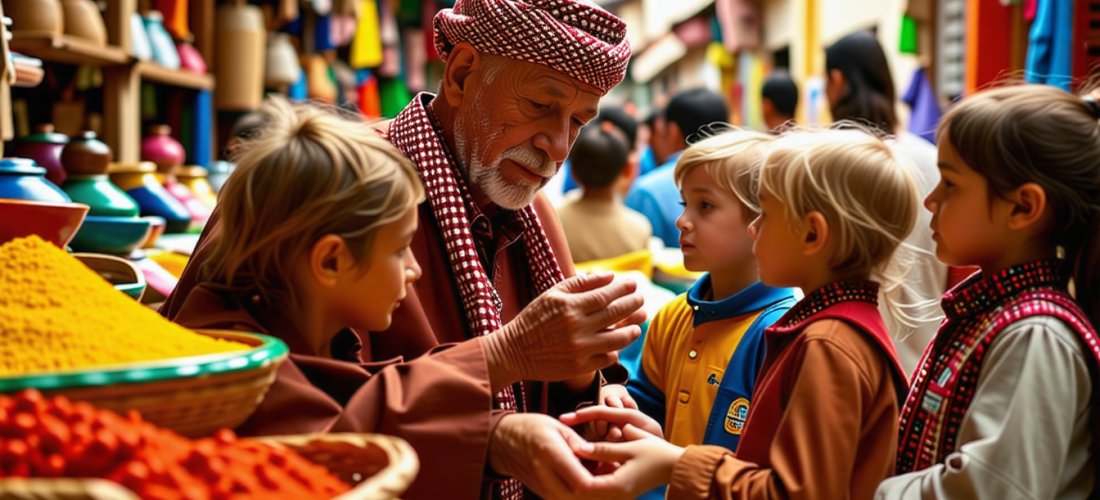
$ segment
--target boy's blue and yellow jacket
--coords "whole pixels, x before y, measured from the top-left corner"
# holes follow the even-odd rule
[[[710,274],[703,277],[686,293],[664,307],[653,317],[645,336],[640,363],[631,373],[628,389],[642,411],[662,424],[667,441],[680,446],[700,444],[717,445],[736,451],[742,428],[746,419],[758,370],[765,356],[764,330],[778,320],[796,301],[793,289],[773,288],[758,282],[722,301],[705,301],[710,289]]]

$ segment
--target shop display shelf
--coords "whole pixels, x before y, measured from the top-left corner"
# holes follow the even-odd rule
[[[183,70],[172,70],[150,62],[140,62],[134,65],[134,71],[140,76],[143,81],[173,86],[187,89],[202,90],[213,90],[215,81],[213,74],[199,74]]]
[[[75,36],[46,33],[14,31],[10,44],[11,50],[32,57],[55,63],[101,67],[123,64],[130,60],[130,56],[125,51],[118,47],[109,45],[101,46]]]

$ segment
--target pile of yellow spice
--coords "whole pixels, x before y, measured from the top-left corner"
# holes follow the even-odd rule
[[[0,247],[0,376],[87,368],[246,350],[248,346],[201,335],[174,324],[117,290],[95,272],[64,251],[36,236],[14,239]]]

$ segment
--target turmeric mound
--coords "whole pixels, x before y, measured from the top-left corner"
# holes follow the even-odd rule
[[[64,251],[36,236],[14,239],[0,247],[0,376],[67,370],[245,350],[249,347],[239,343],[210,338],[190,331],[172,323],[117,290],[95,272]]]

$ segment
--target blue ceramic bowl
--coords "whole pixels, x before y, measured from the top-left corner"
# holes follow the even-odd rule
[[[33,200],[54,203],[67,203],[72,201],[66,193],[45,178],[47,169],[37,166],[33,160],[18,158],[0,158],[0,198],[9,199]]]
[[[70,245],[76,252],[101,253],[117,255],[128,255],[142,244],[148,236],[151,228],[151,221],[147,219],[134,217],[88,216]]]

